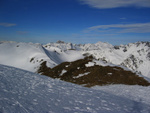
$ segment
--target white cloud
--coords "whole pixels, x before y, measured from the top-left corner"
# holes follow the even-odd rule
[[[0,26],[7,27],[17,26],[15,25],[17,24],[12,23],[0,23]]]
[[[150,0],[80,0],[81,2],[81,3],[89,5],[89,6],[101,9],[110,8],[125,7],[133,6],[136,7],[150,7]]]
[[[150,33],[150,23],[136,23],[134,24],[119,24],[105,25],[100,25],[87,28],[89,29],[84,30],[85,33],[94,32],[107,32],[111,33],[109,32],[120,33]]]

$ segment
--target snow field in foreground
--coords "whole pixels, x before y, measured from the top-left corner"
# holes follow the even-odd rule
[[[27,113],[47,112],[54,113],[71,113],[75,112],[82,113],[133,113],[149,113],[150,109],[150,105],[146,102],[136,101],[136,99],[130,99],[128,97],[114,96],[118,94],[116,93],[107,93],[106,94],[107,90],[103,89],[103,91],[83,87],[69,83],[64,82],[56,79],[52,79],[45,76],[36,74],[22,70],[11,67],[0,65],[0,112],[4,112],[8,113],[13,112],[18,113],[16,112]],[[143,87],[144,92],[145,91],[150,89],[149,87],[145,88]],[[140,90],[141,86],[136,86],[134,87]],[[121,86],[126,88],[126,90],[131,90],[126,86]],[[149,99],[149,95],[145,94],[142,95],[145,96]],[[135,93],[136,96],[136,91],[133,90],[133,94]],[[139,94],[141,93],[137,93],[137,99]],[[141,98],[140,96],[139,99]]]

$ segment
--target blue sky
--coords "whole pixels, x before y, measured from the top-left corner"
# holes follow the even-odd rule
[[[124,44],[132,42],[143,41],[150,41],[150,0],[0,0],[0,41],[7,40],[22,42],[45,43],[51,42],[55,42],[58,40],[62,40],[67,42],[78,43],[95,43],[99,41],[106,42],[113,44]]]

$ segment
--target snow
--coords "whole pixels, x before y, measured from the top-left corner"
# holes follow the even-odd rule
[[[78,76],[72,77],[75,78],[79,78],[83,76],[87,75],[91,72],[87,72],[83,74],[79,74]]]
[[[36,72],[38,69],[41,63],[45,61],[47,62],[47,66],[52,68],[59,64],[63,62],[69,61],[69,62],[84,58],[81,52],[70,50],[72,51],[59,52],[61,51],[54,51],[50,49],[46,49],[40,44],[26,43],[8,42],[1,42],[0,45],[0,64],[2,64],[19,68],[33,72]],[[59,48],[54,47],[53,49],[55,48],[56,50]]]
[[[117,89],[120,89],[119,91],[124,91],[117,87],[114,93],[106,90],[111,88],[103,87],[103,91],[101,90],[97,90],[83,87],[73,84],[61,81],[57,79],[52,79],[48,77],[41,75],[36,74],[26,71],[2,65],[0,65],[0,87],[1,85],[0,92],[0,112],[4,113],[19,113],[17,112],[26,113],[42,113],[46,112],[53,113],[76,113],[74,112],[81,113],[132,113],[149,113],[150,109],[150,102],[149,97],[150,87],[134,86],[131,87],[127,86],[120,86],[125,88],[124,92],[128,90],[128,93],[124,93],[125,96],[117,96]],[[111,87],[115,89],[115,85]],[[135,98],[130,96],[131,95],[135,96]]]
[[[63,69],[60,75],[61,77],[64,73],[68,72],[67,71]]]
[[[148,87],[139,86],[137,85],[134,86],[130,85],[132,86],[126,85],[111,85],[107,86],[100,86],[102,87],[98,86],[94,86],[93,89],[94,89],[107,92],[112,94],[118,96],[130,99],[134,101],[140,102],[146,104],[150,105],[150,100],[149,96],[150,92],[150,86]]]
[[[67,67],[69,67],[69,65],[64,66]]]
[[[116,65],[121,65],[123,64],[128,68],[133,71],[141,72],[144,76],[150,77],[150,60],[148,60],[147,56],[150,51],[150,47],[145,45],[147,44],[145,43],[139,42],[135,43],[131,43],[127,45],[123,45],[119,46],[119,49],[114,49],[114,46],[111,45],[106,43],[101,43],[100,41],[100,44],[86,44],[82,47],[81,47],[83,50],[83,54],[87,53],[94,56],[96,59],[100,59]],[[133,55],[135,56],[135,58],[134,60],[129,57]],[[128,62],[126,61],[127,59],[129,60]],[[125,50],[127,51],[124,51]]]
[[[93,56],[97,59],[105,61],[111,65],[113,64],[114,65],[123,66],[135,72],[141,73],[143,75],[147,77],[150,77],[150,59],[148,55],[150,54],[150,47],[148,42],[142,43],[144,42],[131,43],[127,45],[121,45],[117,47],[117,49],[114,48],[116,47],[108,43],[99,42],[94,44],[81,44],[79,45],[70,43],[60,42],[54,43],[50,43],[45,45],[29,43],[6,42],[0,42],[0,64],[8,65],[11,66],[23,69],[34,72],[36,72],[42,62],[46,61],[47,66],[52,68],[63,62],[71,62],[80,59],[84,58],[83,54],[88,54]],[[107,64],[101,62],[102,66]],[[92,62],[89,65],[93,66],[94,64]],[[33,60],[34,61],[30,62],[32,58]]]
[[[107,75],[112,75],[112,73],[107,73]]]
[[[87,67],[90,67],[95,65],[95,63],[93,62],[87,62],[89,63],[84,65]]]
[[[43,59],[43,61],[47,61],[50,65],[47,66],[54,66],[51,64],[58,65],[50,59],[45,52],[47,51],[40,45],[42,44],[25,43],[9,42],[4,42],[6,43],[1,43],[0,46],[0,64],[8,65],[11,66],[16,67],[30,71],[35,72],[39,66],[42,61]]]
[[[70,62],[75,61],[79,59],[83,59],[85,57],[81,54],[83,53],[79,51],[69,50],[71,51],[66,51],[65,53],[61,55],[61,58],[63,62],[67,61]]]

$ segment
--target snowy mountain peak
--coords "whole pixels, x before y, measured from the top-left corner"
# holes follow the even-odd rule
[[[95,44],[97,46],[106,47],[109,48],[107,47],[111,48],[114,46],[106,42],[102,42],[100,41]]]

